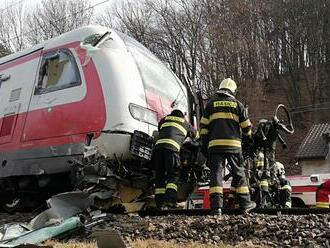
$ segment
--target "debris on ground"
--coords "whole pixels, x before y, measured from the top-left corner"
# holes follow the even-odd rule
[[[127,248],[126,244],[122,237],[118,231],[113,229],[105,229],[103,230],[97,230],[93,232],[93,237],[95,237],[97,242],[97,247],[100,248],[109,248],[109,244],[111,244],[111,248]]]
[[[35,217],[29,223],[17,223],[9,224],[7,223],[0,227],[0,247],[16,247],[25,244],[38,244],[44,241],[79,228],[83,226],[83,224],[80,217],[76,215],[88,209],[92,203],[87,193],[75,191],[77,192],[63,193],[52,197],[47,201],[49,208]]]
[[[182,216],[173,215],[150,217],[141,217],[137,215],[119,214],[107,214],[100,211],[86,211],[78,208],[78,210],[69,212],[75,216],[67,216],[59,222],[52,220],[44,221],[49,225],[33,231],[28,230],[31,226],[31,221],[24,225],[21,220],[28,218],[21,213],[15,216],[0,214],[1,235],[0,240],[7,236],[7,244],[19,244],[12,242],[25,239],[23,243],[35,242],[40,245],[41,239],[35,239],[36,233],[45,231],[49,228],[54,228],[57,232],[47,236],[42,234],[43,239],[54,238],[62,242],[72,241],[83,242],[97,241],[99,248],[103,248],[105,243],[116,244],[118,248],[127,247],[138,241],[151,240],[166,241],[184,245],[192,242],[212,246],[226,247],[226,245],[237,245],[241,247],[319,247],[330,247],[330,214],[288,215],[267,215],[259,214],[237,215],[207,216]],[[36,225],[42,223],[42,214],[32,222]],[[63,216],[62,211],[55,211],[58,215]],[[63,230],[62,235],[58,235],[57,230]],[[69,228],[63,227],[70,223]],[[67,211],[63,211],[66,216]]]
[[[127,243],[137,240],[151,240],[149,239],[172,241],[176,243],[199,242],[204,244],[217,245],[238,245],[245,244],[246,246],[289,247],[293,246],[304,247],[330,247],[329,243],[330,235],[330,215],[287,215],[275,216],[255,214],[250,214],[246,215],[225,215],[217,217],[209,216],[170,216],[148,217],[143,218],[135,215],[114,215],[111,222],[106,222],[96,228],[101,229],[112,228],[119,231]],[[89,240],[92,236],[92,232],[76,236],[69,237],[80,240]]]

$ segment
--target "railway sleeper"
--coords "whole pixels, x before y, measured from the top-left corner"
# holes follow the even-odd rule
[[[330,214],[330,209],[308,208],[257,208],[250,211],[250,213],[258,214],[273,215],[299,215],[320,214]],[[210,214],[211,209],[171,209],[165,210],[149,209],[147,210],[139,211],[139,215],[142,217],[151,216],[158,216],[175,215],[198,216],[205,216]],[[238,215],[242,212],[238,209],[222,208],[222,214],[227,215]]]

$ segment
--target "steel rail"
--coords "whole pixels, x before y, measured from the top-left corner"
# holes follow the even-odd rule
[[[299,215],[320,214],[330,214],[330,209],[324,208],[257,208],[250,211],[250,213],[269,215]],[[152,216],[180,215],[191,216],[205,216],[210,214],[210,209],[175,209],[161,210],[152,209],[148,210],[144,210],[137,212],[141,217]],[[221,210],[223,215],[238,215],[243,213],[238,209],[231,209],[225,208]]]

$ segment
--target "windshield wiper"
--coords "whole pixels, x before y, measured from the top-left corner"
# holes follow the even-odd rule
[[[111,33],[112,32],[108,31],[104,34],[98,39],[93,43],[91,45],[95,47],[96,47],[98,46],[106,40],[107,40],[107,39]]]

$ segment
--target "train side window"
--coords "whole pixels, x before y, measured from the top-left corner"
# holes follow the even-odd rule
[[[76,86],[81,85],[81,80],[79,72],[77,65],[73,56],[69,50],[59,50],[58,52],[47,54],[43,57],[41,65],[39,72],[38,84],[35,90],[35,95],[43,94]]]

